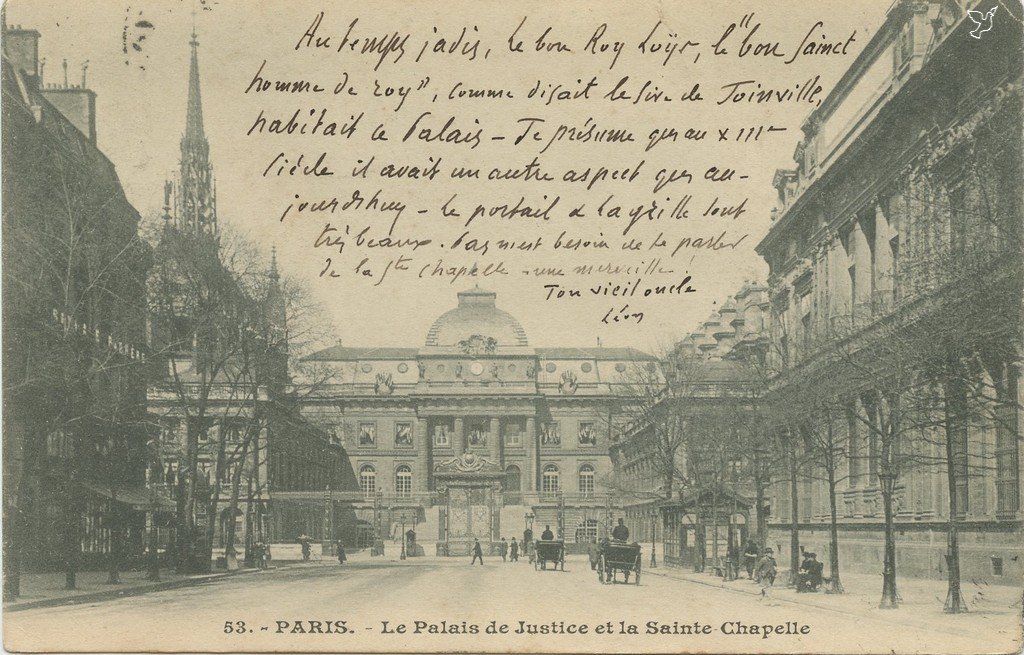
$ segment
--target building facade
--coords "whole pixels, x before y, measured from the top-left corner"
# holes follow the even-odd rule
[[[896,530],[896,569],[903,574],[943,578],[957,548],[962,576],[976,580],[1019,581],[1022,574],[1021,445],[1021,94],[1020,7],[1002,6],[992,29],[977,39],[968,34],[974,27],[960,2],[896,2],[868,44],[823,103],[806,119],[794,169],[778,171],[775,180],[780,202],[769,233],[758,247],[771,269],[773,395],[783,405],[813,389],[823,403],[800,419],[809,435],[827,423],[841,461],[836,474],[842,563],[855,570],[880,572],[884,558],[886,499],[890,494]],[[821,470],[812,465],[798,480],[795,513],[789,483],[779,483],[772,504],[772,544],[786,555],[793,512],[807,549],[827,553],[830,501]]]
[[[764,427],[758,412],[765,376],[769,309],[766,285],[748,281],[693,332],[678,342],[662,363],[666,378],[661,392],[648,394],[648,407],[636,407],[637,420],[627,423],[609,451],[625,519],[633,538],[659,554],[667,564],[704,569],[706,563],[720,567],[730,549],[744,542],[756,528],[753,522],[768,515],[764,500],[757,495],[750,468],[757,464],[749,446]]]
[[[144,478],[147,458],[143,364],[145,357],[145,278],[151,251],[138,235],[139,214],[126,198],[113,165],[97,146],[94,93],[85,85],[68,83],[66,61],[64,83],[44,86],[39,56],[39,31],[3,25],[3,323],[4,563],[5,593],[16,593],[18,564],[28,570],[53,569],[74,572],[78,567],[116,565],[139,555],[143,544],[143,512],[149,500]]]
[[[358,529],[382,537],[392,533],[395,517],[406,516],[406,524],[416,524],[419,543],[447,544],[452,555],[467,546],[473,536],[486,543],[521,535],[526,527],[548,525],[570,544],[597,537],[613,507],[606,481],[611,469],[608,453],[627,381],[636,369],[658,371],[656,358],[629,348],[534,348],[516,318],[497,307],[495,293],[476,288],[458,293],[458,305],[434,321],[421,348],[351,348],[338,345],[315,354],[310,359],[333,367],[334,377],[321,393],[304,402],[304,412],[319,425],[333,426],[351,462],[351,479],[358,487],[352,501],[358,526],[344,528],[345,538],[355,540]]]

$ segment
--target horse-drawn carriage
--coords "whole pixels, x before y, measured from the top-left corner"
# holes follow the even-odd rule
[[[554,565],[553,570],[558,570],[560,566],[564,572],[565,545],[563,540],[554,540],[550,541],[540,540],[535,542],[536,553],[535,566],[535,570],[547,570],[547,563],[551,561]]]
[[[616,582],[616,573],[621,570],[624,574],[625,582],[629,582],[630,573],[635,573],[634,583],[639,586],[641,570],[641,546],[636,543],[630,544],[613,541],[604,545],[600,550],[597,568],[599,580],[602,584]]]

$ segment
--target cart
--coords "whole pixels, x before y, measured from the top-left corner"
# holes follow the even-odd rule
[[[605,545],[599,555],[598,565],[597,569],[599,580],[602,584],[617,582],[616,573],[621,570],[624,574],[625,583],[629,583],[630,573],[635,573],[634,583],[639,586],[641,571],[641,547],[638,543],[629,544],[618,542],[612,542]]]
[[[564,560],[565,550],[564,541],[560,540],[546,541],[541,540],[535,542],[536,550],[535,570],[547,570],[547,563],[551,561],[554,565],[553,570],[557,570],[560,568],[564,572]]]

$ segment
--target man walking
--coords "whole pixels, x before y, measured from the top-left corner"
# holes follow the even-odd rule
[[[479,559],[480,565],[483,566],[482,553],[482,549],[478,539],[474,539],[474,543],[472,551],[472,555],[471,566]]]
[[[744,561],[749,580],[753,580],[753,572],[758,559],[759,549],[758,544],[752,539],[748,539],[744,552]]]
[[[514,536],[512,539],[510,546],[510,561],[517,562],[519,557],[519,545]]]
[[[507,562],[507,558],[509,547],[508,543],[504,537],[502,537],[499,546],[499,551],[502,558],[503,562]]]

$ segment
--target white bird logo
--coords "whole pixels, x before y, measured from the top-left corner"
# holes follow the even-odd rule
[[[988,12],[984,13],[974,10],[967,10],[968,18],[977,25],[974,30],[970,32],[970,36],[980,40],[982,34],[991,30],[993,25],[993,17],[998,7],[992,7]]]

